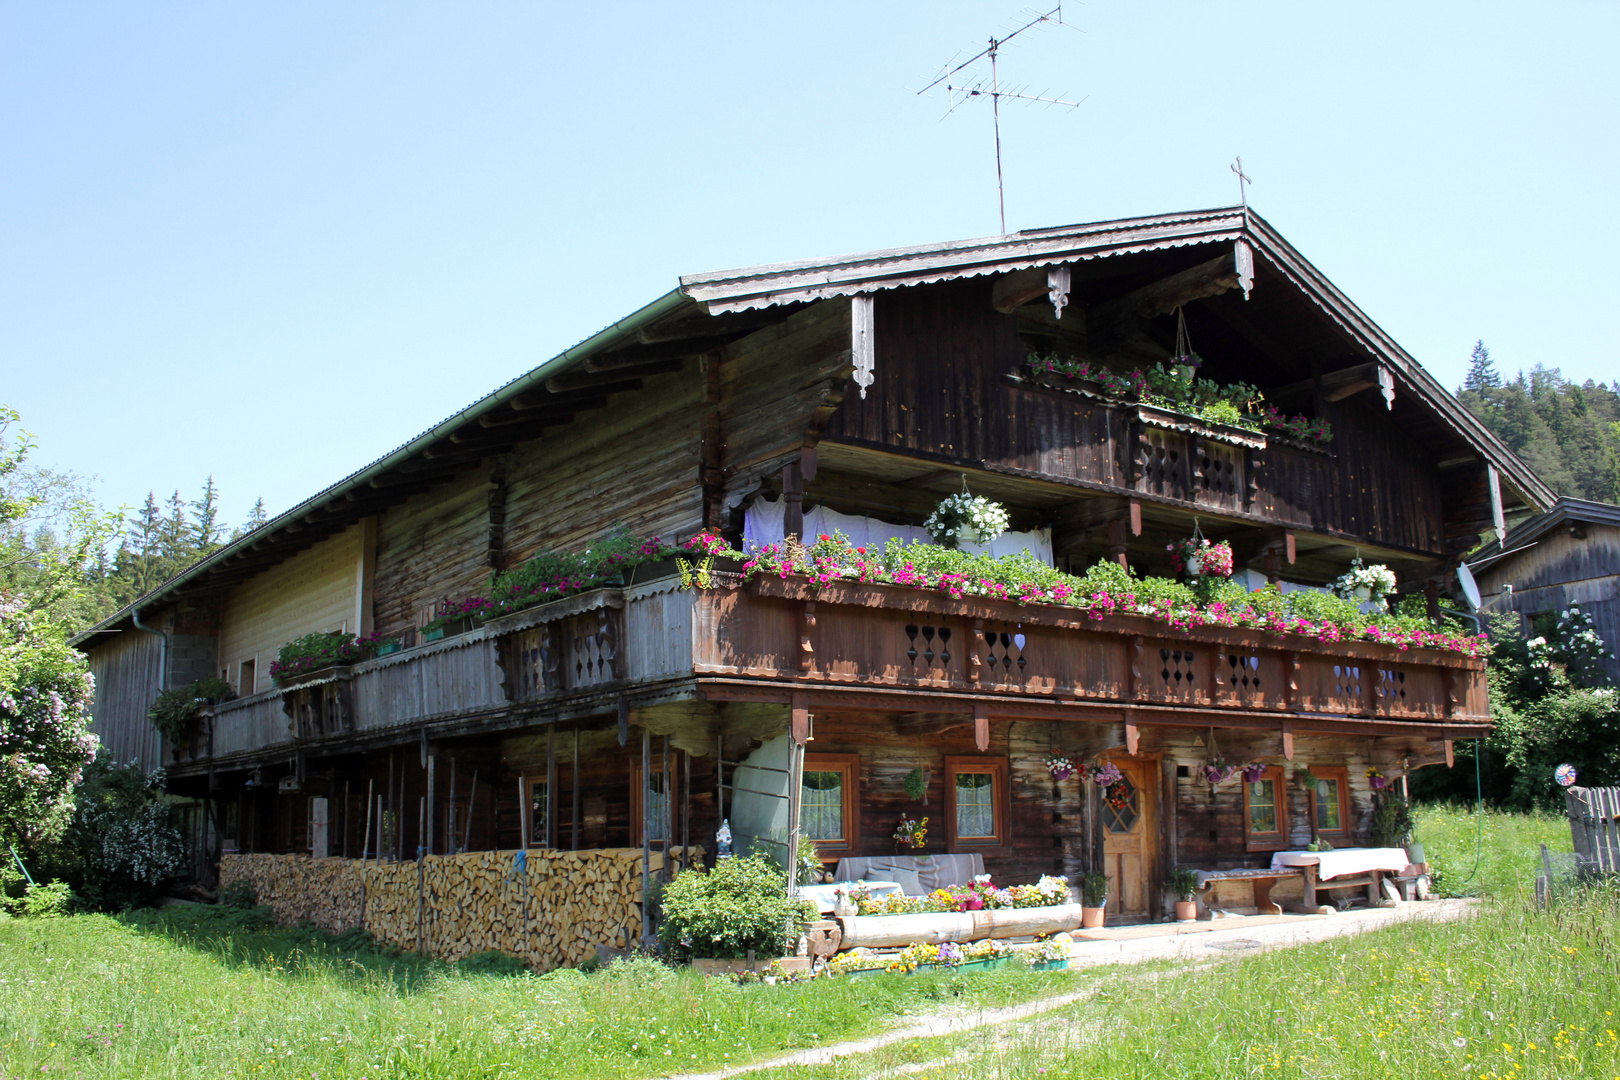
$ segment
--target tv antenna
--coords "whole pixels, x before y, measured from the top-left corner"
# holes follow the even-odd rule
[[[1076,109],[1085,99],[1070,101],[1045,94],[1024,93],[1022,87],[1003,90],[999,83],[998,55],[1000,48],[1023,32],[1043,23],[1052,22],[1062,25],[1061,3],[1049,11],[1037,14],[1027,23],[999,38],[991,36],[987,47],[968,59],[950,67],[917,93],[921,96],[943,83],[952,103],[947,113],[954,112],[959,105],[975,98],[988,97],[992,104],[999,209],[1002,236],[1006,234],[1004,183],[999,124],[999,103],[1004,98]],[[951,82],[952,78],[985,58],[989,61],[988,86],[982,78],[977,83],[957,85]]]

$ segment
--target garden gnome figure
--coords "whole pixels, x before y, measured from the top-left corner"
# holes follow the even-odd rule
[[[729,824],[729,819],[725,819],[716,834],[716,838],[718,857],[722,858],[731,857],[732,834]]]

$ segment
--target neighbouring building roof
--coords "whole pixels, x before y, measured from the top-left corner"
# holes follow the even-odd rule
[[[1543,537],[1556,529],[1574,522],[1603,525],[1620,528],[1620,505],[1567,497],[1559,497],[1549,510],[1521,522],[1508,531],[1503,541],[1490,541],[1467,560],[1472,571],[1481,571],[1534,545]]]

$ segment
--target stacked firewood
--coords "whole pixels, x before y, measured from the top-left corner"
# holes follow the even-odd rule
[[[382,942],[452,960],[491,950],[519,956],[539,970],[578,964],[596,955],[597,945],[623,949],[635,941],[642,929],[642,849],[608,849],[573,851],[501,851],[425,857],[418,862],[365,862],[337,859],[314,860],[302,855],[228,855],[221,861],[221,886],[243,878],[252,882],[261,903],[271,906],[282,923],[307,920],[336,933],[360,926]],[[651,869],[656,877],[663,868],[663,854],[651,854]],[[680,848],[671,853],[677,871],[683,862]]]

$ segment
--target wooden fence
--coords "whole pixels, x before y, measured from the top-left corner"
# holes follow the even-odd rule
[[[1572,787],[1565,792],[1576,857],[1577,872],[1583,874],[1612,874],[1620,872],[1620,788],[1594,788]]]

